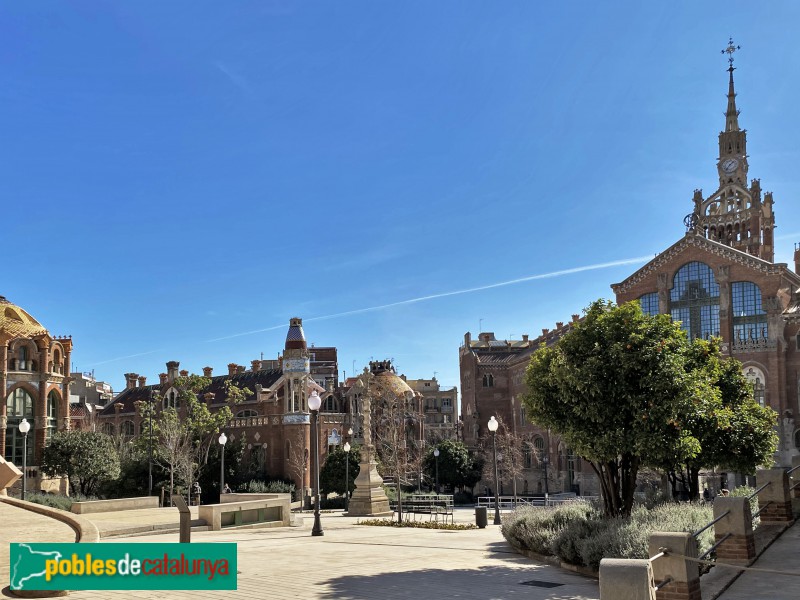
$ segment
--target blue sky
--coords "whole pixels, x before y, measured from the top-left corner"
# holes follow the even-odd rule
[[[777,261],[792,262],[793,242],[800,241],[797,123],[800,4],[789,2],[665,3],[529,2],[194,2],[5,2],[0,7],[0,187],[5,254],[0,271],[0,293],[30,312],[54,333],[74,336],[74,366],[122,388],[126,371],[145,374],[152,383],[169,359],[192,371],[278,356],[290,317],[303,316],[308,342],[339,347],[340,371],[360,370],[371,359],[391,358],[411,378],[437,376],[443,385],[458,385],[458,349],[466,331],[484,330],[515,339],[568,319],[652,257],[682,236],[694,189],[716,190],[717,133],[723,128],[728,65],[720,52],[731,35],[739,45],[736,76],[740,124],[749,130],[750,174],[776,195]],[[593,265],[628,263],[452,295],[441,294]]]

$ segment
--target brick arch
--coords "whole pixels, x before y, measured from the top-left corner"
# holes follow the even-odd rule
[[[18,371],[19,350],[23,347],[28,348],[28,360],[37,368],[26,369],[26,371],[36,371],[42,366],[39,365],[38,356],[40,349],[34,339],[30,338],[23,338],[19,337],[13,339],[8,342],[8,354],[7,352],[8,362],[7,367],[9,371]]]
[[[61,374],[64,374],[64,364],[66,353],[61,343],[57,340],[53,340],[50,345],[49,350],[49,363],[47,367],[48,372],[53,372]],[[56,359],[56,352],[58,352],[58,362]]]
[[[10,394],[15,390],[19,388],[25,389],[32,397],[34,399],[34,403],[38,402],[39,392],[34,386],[27,382],[16,382],[8,389],[2,401],[5,402]]]

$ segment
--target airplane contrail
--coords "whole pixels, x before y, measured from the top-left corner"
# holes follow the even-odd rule
[[[92,363],[88,366],[96,366],[118,361],[121,360],[138,357],[159,352],[164,351],[164,349],[157,349],[149,351],[120,357],[109,359],[99,362]]]
[[[407,305],[441,298],[465,294],[532,281],[563,276],[582,272],[638,263],[652,260],[652,255],[638,257],[565,269],[542,274],[533,275],[495,283],[423,296],[370,307],[361,308],[317,317],[304,318],[304,322],[319,321],[377,311],[398,306]],[[207,340],[205,342],[215,342],[285,328],[286,324],[282,324]]]

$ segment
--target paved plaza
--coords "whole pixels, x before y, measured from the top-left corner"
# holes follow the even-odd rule
[[[490,525],[484,530],[453,531],[356,526],[356,520],[338,512],[323,514],[324,537],[310,536],[313,516],[306,512],[301,527],[192,532],[193,542],[236,542],[238,546],[238,591],[203,592],[201,598],[328,599],[425,599],[429,598],[551,600],[599,600],[598,581],[517,555],[501,537],[498,527]],[[69,542],[75,540],[75,532],[62,522],[0,502],[0,575],[7,586],[9,567],[8,542],[35,541]],[[797,599],[798,577],[747,572],[720,596],[722,600]],[[794,526],[773,544],[754,566],[796,573],[800,546],[800,526]],[[173,518],[177,524],[177,511],[163,509],[86,515],[107,528],[113,520],[120,527],[145,524],[145,512],[162,528]],[[112,592],[77,591],[70,594],[73,599],[197,599],[201,592],[149,591]],[[111,543],[177,542],[177,532],[105,538]],[[456,509],[456,522],[473,522],[475,509]]]

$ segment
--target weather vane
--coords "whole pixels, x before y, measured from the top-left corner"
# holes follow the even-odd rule
[[[731,69],[733,64],[734,60],[733,56],[736,51],[741,49],[739,45],[735,45],[731,37],[729,39],[729,43],[727,47],[720,52],[723,54],[728,53],[728,61]]]

